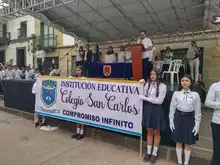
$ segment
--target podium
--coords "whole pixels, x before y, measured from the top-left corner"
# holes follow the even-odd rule
[[[146,50],[145,49],[143,45],[141,44],[133,44],[135,45],[130,45],[129,48],[130,52],[131,50],[132,60],[132,66],[133,76],[134,80],[138,80],[137,81],[141,79],[142,79],[142,52]]]

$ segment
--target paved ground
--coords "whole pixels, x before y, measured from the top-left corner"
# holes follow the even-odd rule
[[[31,120],[26,119],[10,114],[0,111],[0,153],[1,157],[0,161],[0,165],[147,165],[147,163],[143,163],[139,156],[139,153],[138,153],[124,149],[89,138],[85,138],[80,141],[70,139],[71,133],[60,129],[56,131],[52,132],[42,132],[38,129],[35,129]],[[155,165],[175,165],[174,163],[170,163],[162,160],[159,160]]]

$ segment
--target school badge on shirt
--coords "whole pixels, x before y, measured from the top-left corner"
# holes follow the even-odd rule
[[[111,65],[104,65],[103,68],[103,72],[104,76],[108,77],[109,76],[111,75]]]
[[[57,82],[52,80],[44,80],[42,81],[41,90],[41,96],[40,94],[41,100],[46,107],[48,108],[54,105],[56,101],[57,97]]]

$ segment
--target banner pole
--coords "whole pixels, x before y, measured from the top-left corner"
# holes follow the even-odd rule
[[[143,146],[143,139],[141,134],[140,141],[140,158],[142,158]]]

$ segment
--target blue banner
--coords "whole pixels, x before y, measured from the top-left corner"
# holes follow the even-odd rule
[[[109,64],[90,64],[88,67],[88,77],[97,78],[121,78],[130,79],[132,76],[132,64],[130,63],[113,63]]]

